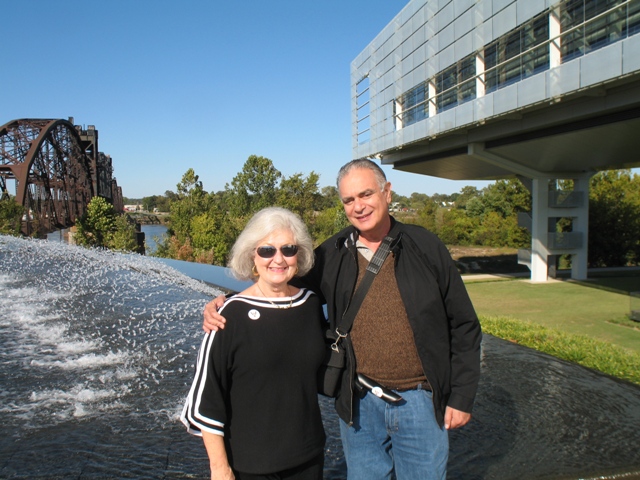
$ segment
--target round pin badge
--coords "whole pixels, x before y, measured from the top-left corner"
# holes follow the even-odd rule
[[[260,318],[260,312],[254,309],[251,309],[248,313],[249,318],[253,320],[256,320]]]

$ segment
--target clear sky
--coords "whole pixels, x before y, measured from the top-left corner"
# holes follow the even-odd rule
[[[3,2],[3,66],[0,78],[2,124],[20,118],[74,118],[76,125],[94,125],[99,132],[99,150],[112,157],[115,175],[125,197],[140,198],[172,191],[188,168],[193,168],[207,191],[219,191],[234,178],[250,155],[267,156],[284,175],[320,173],[320,186],[333,185],[339,167],[351,159],[350,63],[406,4],[409,0],[259,0],[229,1],[215,0],[155,1],[129,0],[83,1],[21,0]],[[408,196],[413,192],[430,194],[459,192],[466,184],[483,188],[488,182],[451,181],[384,168],[395,192]]]

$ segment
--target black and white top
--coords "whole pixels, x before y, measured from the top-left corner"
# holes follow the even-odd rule
[[[324,358],[324,344],[322,332],[324,317],[319,299],[311,290],[303,289],[292,299],[271,299],[275,306],[264,298],[237,295],[227,300],[219,312],[228,320],[223,330],[205,335],[198,356],[194,380],[180,418],[191,434],[202,435],[202,431],[224,436],[227,453],[232,469],[247,473],[270,473],[294,467],[314,458],[322,453],[325,439],[317,398],[316,373]]]

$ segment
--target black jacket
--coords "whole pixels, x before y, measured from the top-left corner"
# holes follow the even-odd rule
[[[433,390],[433,398],[437,421],[442,427],[446,405],[470,413],[472,409],[480,374],[481,327],[462,280],[446,247],[435,235],[421,227],[398,223],[400,232],[391,249],[395,259],[395,271],[399,289],[414,336],[424,372]],[[331,329],[335,328],[351,299],[358,275],[358,266],[356,249],[357,229],[348,227],[326,241],[315,250],[316,260],[313,270],[304,277],[303,281],[326,301]],[[352,424],[354,390],[355,360],[352,349],[348,348],[347,375],[343,376],[341,391],[336,400],[336,411],[347,424]]]

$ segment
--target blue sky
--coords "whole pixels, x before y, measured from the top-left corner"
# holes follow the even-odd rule
[[[284,175],[320,173],[320,186],[333,185],[339,167],[351,159],[350,95],[350,63],[406,4],[408,0],[248,0],[237,2],[214,0],[157,1],[113,0],[95,2],[70,0],[26,0],[3,3],[4,62],[0,83],[2,93],[0,125],[18,118],[74,118],[77,125],[95,125],[99,132],[99,149],[113,158],[114,174],[126,197],[137,198],[173,191],[187,168],[194,168],[207,191],[219,191],[234,178],[251,154],[269,157]],[[488,182],[452,181],[397,171],[384,167],[396,193],[458,193],[465,185],[486,186]]]

